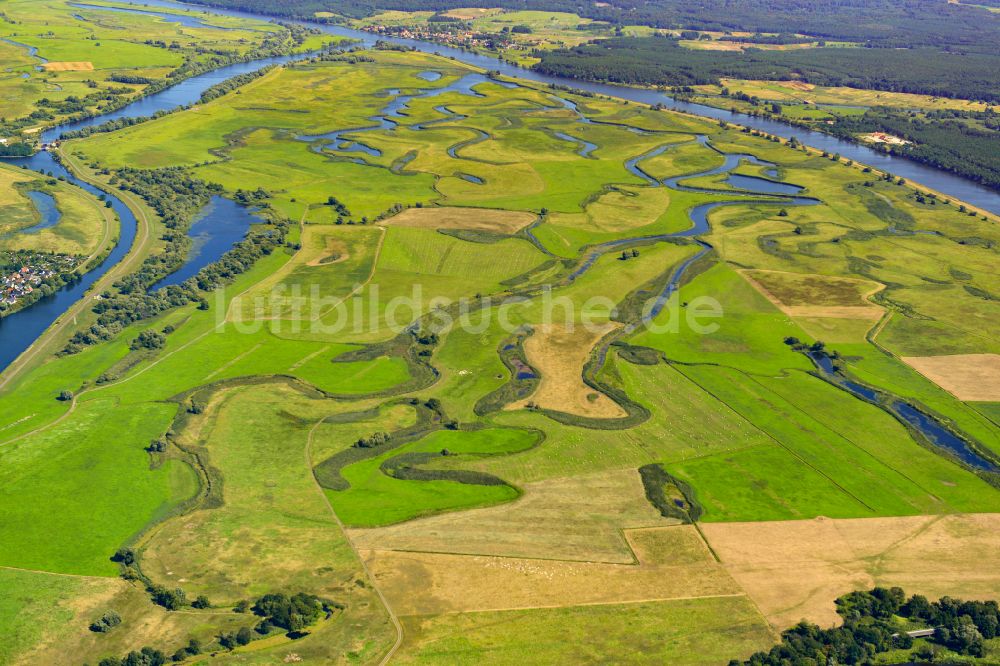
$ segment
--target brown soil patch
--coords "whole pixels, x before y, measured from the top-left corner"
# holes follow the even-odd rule
[[[825,626],[839,623],[833,599],[848,592],[878,585],[899,585],[909,593],[921,593],[933,598],[948,595],[965,598],[986,599],[1000,597],[1000,514],[961,515],[836,520],[824,519],[778,522],[701,524],[702,530],[729,572],[739,582],[776,628],[786,628],[804,618]]]
[[[438,229],[468,229],[510,234],[515,233],[535,220],[535,216],[530,213],[524,212],[475,208],[445,207],[431,207],[427,208],[411,208],[382,222],[386,225]]]
[[[813,84],[800,81],[780,81],[780,85],[797,90],[804,91],[810,91],[815,89],[815,85]]]
[[[812,317],[858,319],[877,321],[883,314],[882,308],[869,302],[867,298],[884,288],[881,284],[862,279],[762,270],[743,270],[739,273],[765,297],[781,310],[792,317]]]
[[[582,380],[582,369],[595,345],[602,337],[615,328],[616,324],[608,324],[598,327],[586,327],[578,324],[571,327],[551,324],[538,326],[524,344],[528,362],[542,374],[537,390],[528,399],[510,405],[508,409],[520,409],[531,403],[544,408],[591,418],[617,418],[628,415],[621,407],[607,396],[596,391]]]
[[[86,61],[71,62],[67,61],[63,62],[48,62],[43,65],[44,69],[48,71],[92,71],[94,68],[92,62]]]
[[[360,553],[387,596],[394,610],[401,615],[414,615],[645,601],[742,594],[742,590],[704,548],[699,559],[691,560],[690,553],[697,552],[699,537],[693,527],[684,525],[658,529],[656,561],[636,564],[618,564],[375,550],[365,550]],[[675,564],[669,554],[673,551],[684,554]]]
[[[961,400],[968,401],[1000,401],[1000,354],[966,354],[923,357],[902,357],[904,361],[923,375]]]
[[[519,500],[499,506],[438,515],[383,528],[348,530],[348,535],[359,548],[536,558],[545,558],[627,564],[634,562],[633,552],[622,533],[622,528],[658,527],[669,523],[645,499],[640,477],[634,468],[522,484],[523,495]]]
[[[499,10],[495,8],[456,8],[443,14],[444,16],[466,20],[470,20],[484,16],[491,15],[499,12]]]
[[[325,253],[319,255],[307,262],[306,265],[311,267],[334,264],[347,260],[349,256],[346,245],[343,241],[332,238],[327,238]]]
[[[684,44],[690,48],[701,50],[723,51],[730,52],[742,52],[746,45],[738,42],[722,41],[711,40],[713,41],[688,41]]]

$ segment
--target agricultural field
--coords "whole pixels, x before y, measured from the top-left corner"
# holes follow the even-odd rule
[[[61,0],[12,0],[4,3],[0,35],[0,131],[6,137],[30,139],[41,126],[101,110],[112,110],[150,90],[255,53],[318,49],[329,40],[307,35],[296,36],[268,22],[214,16],[203,21],[197,12],[172,9],[137,11],[109,11],[129,4],[99,2],[74,4]]]
[[[65,141],[56,154],[149,223],[139,272],[153,268],[212,196],[233,199],[259,216],[233,250],[180,286],[116,280],[90,296],[93,305],[54,339],[66,345],[0,376],[0,584],[0,663],[110,663],[146,646],[180,663],[624,663],[725,664],[768,648],[801,619],[830,627],[838,621],[835,598],[872,585],[902,585],[911,593],[985,600],[1000,597],[997,524],[1000,513],[1000,394],[996,392],[999,221],[862,167],[692,116],[491,75],[445,57],[384,47],[307,58],[272,69],[215,98],[141,123]],[[23,191],[49,191],[72,225],[36,241],[85,253],[106,219],[98,201],[28,171],[0,167],[0,233],[34,223]],[[550,13],[459,10],[454,17],[487,26],[530,25],[535,36],[577,27]],[[94,24],[164,20],[91,10]],[[226,19],[226,38],[272,29]],[[402,25],[416,14],[393,13],[368,20]],[[58,62],[82,62],[68,42]]]
[[[349,19],[352,27],[380,34],[397,34],[403,36],[427,38],[443,43],[465,46],[486,53],[494,54],[528,68],[539,60],[533,51],[569,48],[596,39],[614,36],[649,36],[666,32],[644,25],[614,25],[609,22],[585,18],[571,12],[503,9],[496,8],[458,8],[439,11],[383,11],[358,19]]]

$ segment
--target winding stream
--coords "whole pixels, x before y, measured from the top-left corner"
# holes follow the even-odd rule
[[[61,215],[55,200],[53,196],[45,192],[35,191],[25,192],[32,203],[40,217],[40,221],[36,224],[26,228],[14,230],[0,235],[0,240],[11,238],[17,235],[34,234],[48,228],[54,227],[61,220]]]
[[[377,37],[369,33],[342,27],[299,21],[329,34],[355,39],[370,47],[379,39],[429,53],[437,53],[467,64],[545,85],[561,86],[648,104],[669,104],[675,109],[714,119],[728,120],[777,136],[798,138],[808,145],[861,162],[930,187],[946,195],[1000,214],[1000,195],[972,181],[899,157],[889,155],[821,133],[703,105],[677,101],[657,91],[581,81],[545,75],[486,56],[436,44],[392,37]],[[4,368],[25,349],[96,280],[127,254],[135,238],[137,220],[118,198],[109,193],[108,197],[121,222],[121,237],[105,261],[74,284],[66,286],[51,297],[0,321],[0,368]],[[234,64],[184,80],[176,85],[104,115],[47,129],[40,137],[43,142],[52,142],[63,132],[101,124],[110,120],[146,116],[199,102],[203,90],[237,75],[309,57],[309,54],[266,58],[252,62]],[[18,158],[7,161],[60,176],[96,195],[99,191],[77,179],[44,152],[29,158]],[[690,213],[693,227],[677,236],[695,236],[707,229],[707,214],[711,209],[734,202],[716,202],[696,207]],[[144,0],[140,8],[131,9],[85,6],[88,10],[151,12],[150,7],[189,10],[193,7],[169,0]],[[741,190],[771,195],[780,193],[759,182],[750,183],[745,176],[732,175],[728,183]],[[212,14],[270,22],[271,17],[243,11],[198,7],[199,15]],[[393,108],[380,115],[379,125],[393,125]],[[667,289],[672,293],[683,271],[679,270]],[[405,96],[397,96],[400,107],[405,106]],[[667,186],[684,187],[675,182],[664,182]],[[177,19],[176,15],[165,14],[165,20]],[[187,16],[208,26],[202,18]],[[691,174],[687,179],[710,174]],[[802,205],[811,199],[788,204]],[[359,152],[366,149],[354,142]],[[635,168],[640,158],[630,161]]]
[[[948,452],[977,470],[988,472],[1000,472],[1000,467],[974,450],[966,440],[957,435],[934,417],[900,398],[886,392],[849,379],[836,369],[832,359],[827,354],[820,352],[807,352],[808,356],[822,376],[831,383],[854,396],[871,404],[878,406],[923,435],[931,444]]]

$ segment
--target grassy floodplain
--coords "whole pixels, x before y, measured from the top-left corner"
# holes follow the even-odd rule
[[[101,202],[79,188],[55,180],[40,177],[35,173],[3,166],[0,170],[0,186],[3,190],[3,197],[0,201],[0,237],[0,249],[68,254],[83,257],[94,257],[109,245],[117,231],[117,221],[113,212],[107,210]],[[42,192],[55,198],[59,219],[56,225],[30,234],[18,233],[37,225],[41,221],[38,209],[27,197],[27,192]]]
[[[136,126],[67,143],[63,153],[92,172],[177,167],[231,196],[259,189],[270,212],[290,222],[286,242],[204,299],[131,324],[109,341],[41,360],[0,392],[0,576],[17,592],[0,603],[0,632],[22,636],[2,657],[16,664],[70,653],[91,664],[148,644],[171,654],[194,636],[215,653],[202,661],[263,664],[284,661],[377,663],[394,648],[398,661],[426,663],[598,661],[611,652],[628,662],[719,663],[765,648],[788,619],[762,613],[757,591],[711,554],[712,538],[690,530],[699,558],[668,540],[652,551],[643,541],[678,525],[647,501],[638,468],[657,463],[691,492],[706,526],[825,519],[910,520],[922,516],[1000,513],[1000,493],[988,478],[923,444],[889,414],[820,379],[784,338],[825,342],[852,376],[920,405],[990,452],[1000,452],[995,402],[964,402],[913,370],[901,357],[997,353],[994,271],[998,226],[861,169],[691,117],[489,78],[454,61],[418,53],[375,50],[282,67],[210,102]],[[474,581],[513,557],[529,576],[547,562],[609,567],[602,575],[631,577],[653,553],[672,571],[640,601],[477,608],[441,615],[396,615],[385,580],[419,581],[418,596],[462,599],[462,587],[437,566],[455,556]],[[296,640],[276,634],[227,652],[216,637],[258,621],[232,607],[269,592],[318,594],[339,606]],[[775,166],[739,165],[737,173],[798,184],[814,205],[797,205],[728,187],[725,174],[684,180],[711,191],[683,191],[649,182],[706,171],[722,164],[722,153],[749,153]],[[531,335],[549,335],[545,288],[560,299],[561,328],[593,321],[601,330],[575,358],[532,359]],[[632,332],[641,304],[704,247],[670,235],[689,228],[692,208],[711,203],[706,251],[686,270],[672,305]],[[208,597],[209,608],[168,611],[150,602],[140,583],[120,580],[112,554],[131,547],[148,582]],[[704,335],[682,322],[700,296],[716,299],[724,313]],[[476,302],[470,326],[434,327],[443,298]],[[946,568],[922,583],[937,593],[974,596],[979,590]],[[568,377],[566,400],[527,407],[545,374]],[[108,609],[121,613],[123,625],[98,636],[87,625]],[[725,594],[671,586],[709,576]],[[410,98],[389,123],[372,119],[401,96]],[[145,330],[164,335],[161,348],[130,345]],[[391,303],[417,286],[423,299],[402,309]],[[505,326],[489,296],[509,299]],[[392,577],[371,576],[381,561],[392,561]],[[625,163],[661,148],[635,172]],[[610,403],[617,409],[594,416],[585,407]],[[985,586],[992,591],[1000,582],[984,567]],[[832,589],[821,605],[850,589]],[[892,570],[872,577],[892,583]]]

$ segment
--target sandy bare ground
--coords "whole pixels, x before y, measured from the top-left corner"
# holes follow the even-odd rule
[[[1000,401],[1000,354],[965,354],[924,357],[903,357],[902,360],[926,377],[961,400],[968,401]]]
[[[670,525],[645,499],[639,475],[634,468],[522,484],[524,494],[519,500],[499,506],[437,515],[383,528],[347,530],[350,538],[361,549],[382,549],[588,561],[625,564],[635,563],[634,556],[622,533],[622,529]]]
[[[583,367],[592,349],[602,337],[615,328],[616,324],[586,327],[579,324],[572,326],[549,324],[536,326],[534,332],[524,344],[528,362],[541,373],[541,380],[535,392],[525,400],[509,405],[508,409],[520,409],[530,403],[549,409],[592,418],[616,418],[626,416],[626,412],[613,400],[584,383],[582,376]]]
[[[425,208],[410,208],[379,223],[383,225],[436,229],[469,229],[508,234],[515,233],[535,220],[535,215],[525,212],[478,208],[442,207],[427,207]]]
[[[882,308],[869,302],[867,298],[883,289],[884,285],[861,279],[760,270],[740,270],[740,274],[766,298],[782,311],[792,317],[814,317],[859,319],[877,321],[884,314]]]
[[[827,626],[838,622],[833,599],[850,591],[880,585],[899,585],[909,593],[919,593],[935,598],[945,595],[986,600],[1000,596],[1000,514],[963,515],[833,520],[820,518],[816,520],[750,523],[704,523],[700,527],[725,566],[776,628],[784,629],[804,618]]]
[[[692,526],[679,525],[658,529],[655,541],[646,540],[652,545],[655,556],[652,561],[641,561],[637,564],[619,564],[378,550],[361,550],[361,554],[381,588],[387,592],[391,606],[401,615],[416,615],[494,610],[572,606],[576,605],[743,595],[742,591],[725,569],[713,559]]]
[[[94,68],[92,63],[88,61],[79,61],[75,62],[65,61],[63,62],[49,62],[44,64],[43,67],[48,71],[92,71]]]

